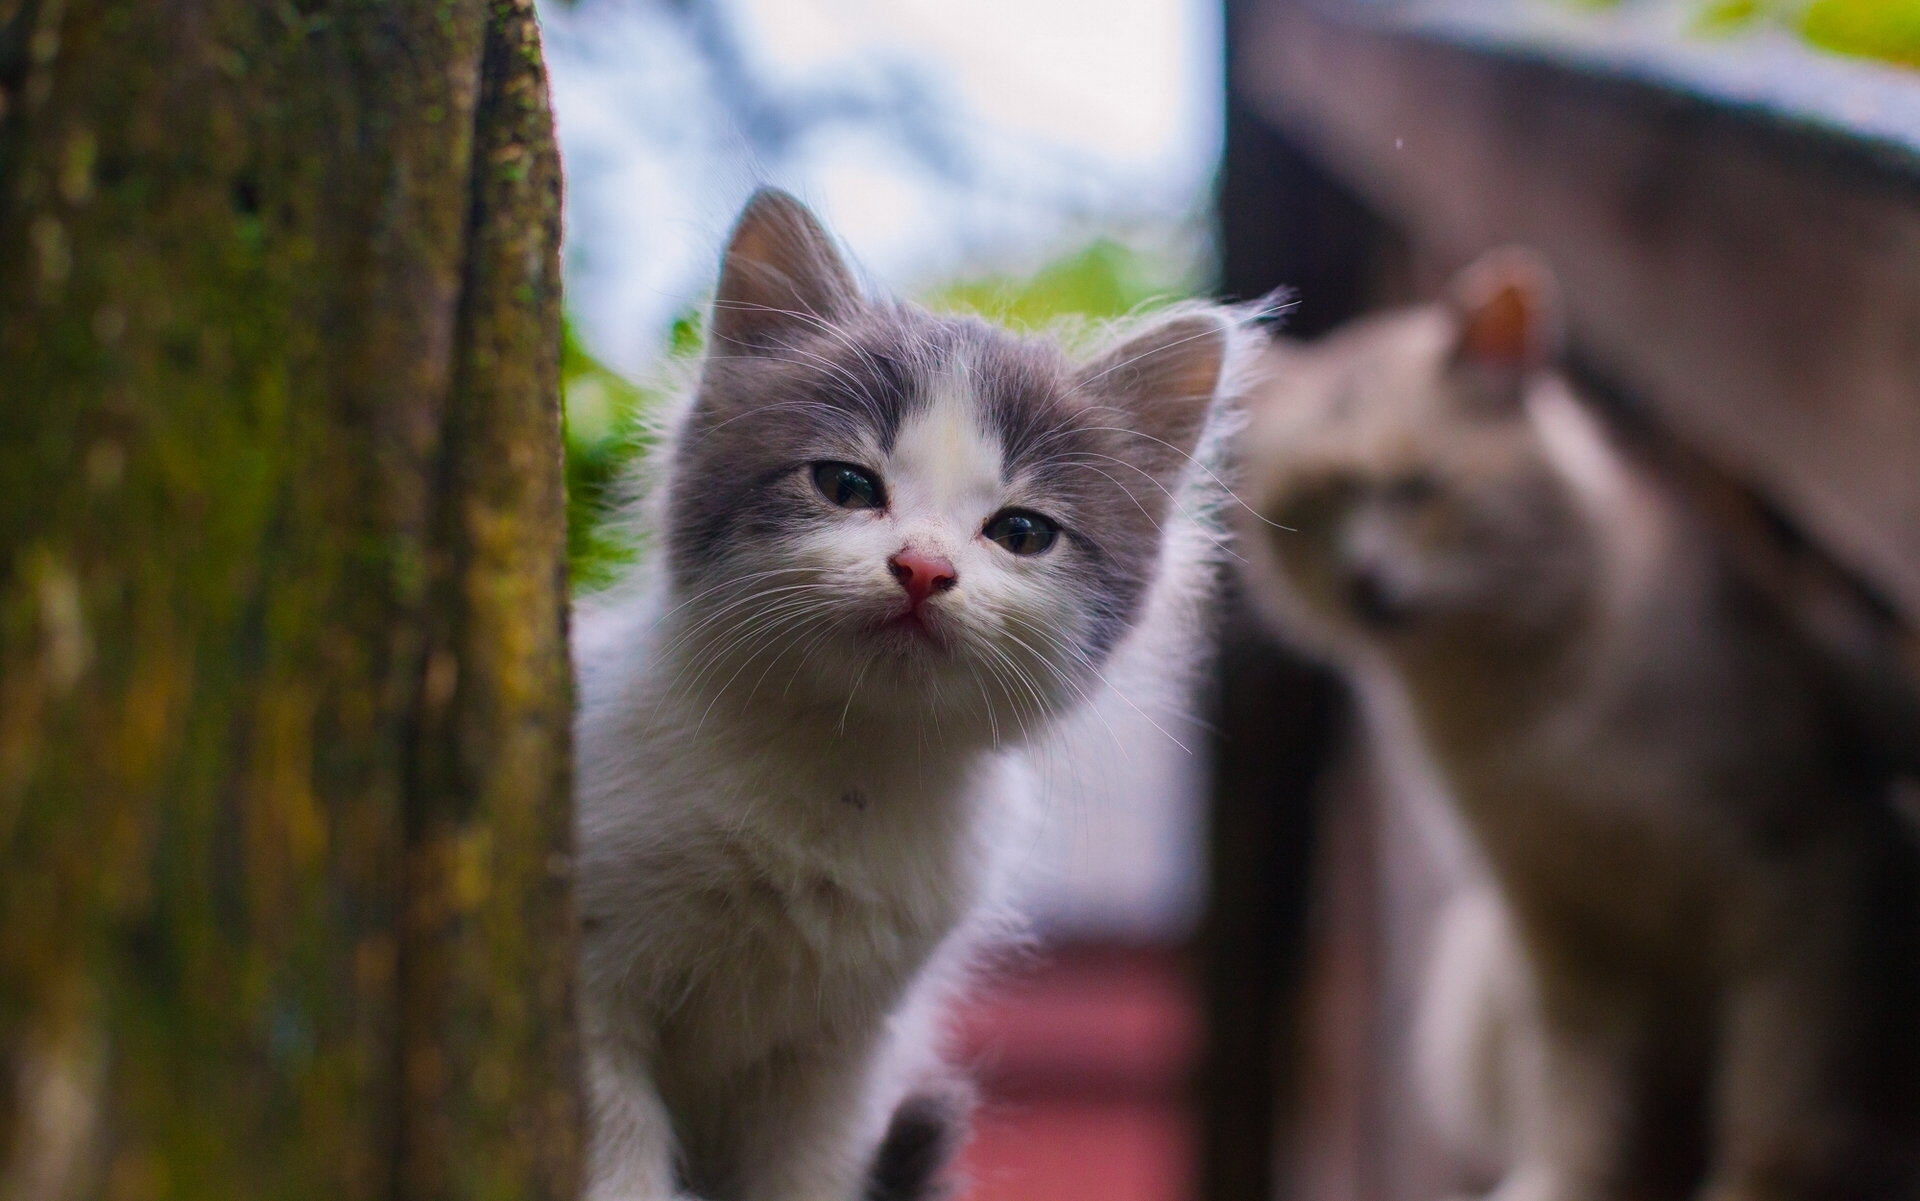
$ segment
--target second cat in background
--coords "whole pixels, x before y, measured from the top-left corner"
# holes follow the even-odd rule
[[[1920,1180],[1920,967],[1913,840],[1858,766],[1847,718],[1817,652],[1735,569],[1712,533],[1662,480],[1626,453],[1553,365],[1558,321],[1554,280],[1534,255],[1505,250],[1468,268],[1441,303],[1361,320],[1315,344],[1276,346],[1243,443],[1247,591],[1278,632],[1349,671],[1370,711],[1404,713],[1488,865],[1499,896],[1457,908],[1443,951],[1425,1036],[1475,1045],[1424,1047],[1424,1062],[1454,1070],[1435,1090],[1444,1127],[1473,1128],[1460,1111],[1474,1110],[1508,1157],[1501,1201],[1706,1197],[1715,1200],[1914,1197]]]

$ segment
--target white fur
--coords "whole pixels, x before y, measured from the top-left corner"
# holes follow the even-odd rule
[[[925,1023],[940,994],[956,984],[972,945],[1004,923],[996,848],[1020,822],[1021,764],[1007,753],[948,752],[805,718],[782,724],[671,688],[673,620],[661,620],[667,596],[655,586],[629,606],[582,614],[579,815],[582,913],[603,925],[589,940],[585,968],[589,1077],[596,1116],[592,1198],[662,1198],[671,1194],[674,1135],[660,1092],[681,1089],[681,1111],[708,1110],[718,1125],[732,1126],[751,1110],[764,1139],[735,1153],[750,1197],[849,1198],[891,1109],[937,1049],[930,1039],[889,1040],[889,1024]],[[858,789],[863,806],[842,799]]]
[[[1526,959],[1496,885],[1484,878],[1459,888],[1448,900],[1435,920],[1413,1037],[1414,1077],[1426,1114],[1447,1150],[1480,1173],[1496,1179],[1508,1173],[1522,1155],[1522,1128],[1540,1117],[1528,1111],[1542,1095],[1540,1055],[1543,1047]]]
[[[1563,377],[1547,374],[1535,381],[1526,398],[1526,412],[1544,453],[1585,510],[1607,562],[1601,576],[1606,586],[1605,605],[1613,620],[1622,621],[1645,599],[1668,583],[1662,573],[1670,567],[1671,521],[1664,502],[1629,468],[1595,418],[1573,395]]]
[[[743,1201],[846,1201],[857,1196],[870,1157],[899,1099],[940,1066],[940,1014],[982,951],[1019,930],[1009,899],[1036,794],[1030,757],[1051,718],[1104,685],[1070,650],[1082,613],[1049,577],[1048,556],[1014,557],[979,534],[998,508],[1031,503],[1021,479],[1000,479],[1000,447],[976,422],[963,364],[899,431],[892,445],[820,446],[819,457],[869,463],[887,480],[888,508],[840,513],[824,531],[794,536],[752,565],[779,572],[793,604],[725,591],[683,598],[657,570],[581,607],[576,615],[579,899],[586,924],[583,1009],[592,1113],[589,1201],[659,1201],[676,1196],[675,1157],[700,1159],[725,1178],[715,1187]],[[1148,616],[1188,624],[1185,635],[1137,631],[1128,644],[1165,647],[1192,641],[1195,613],[1214,576],[1212,511],[1196,499],[1216,487],[1196,468],[1173,517],[1179,583],[1156,585]],[[905,546],[950,559],[959,583],[925,602],[928,623],[952,653],[943,657],[905,634],[876,636],[868,626],[901,604],[885,561]]]

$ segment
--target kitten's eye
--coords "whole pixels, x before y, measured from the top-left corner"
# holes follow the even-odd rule
[[[884,492],[878,480],[863,469],[847,463],[827,461],[815,464],[813,468],[813,478],[819,492],[838,507],[855,510],[884,508],[885,504]]]
[[[982,530],[984,535],[1016,555],[1035,555],[1048,550],[1054,542],[1059,529],[1051,520],[1038,514],[1020,510],[1006,510],[991,517]]]

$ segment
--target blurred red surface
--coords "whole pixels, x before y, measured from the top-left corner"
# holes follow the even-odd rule
[[[960,1047],[980,1084],[983,1102],[962,1166],[965,1201],[1188,1201],[1196,1190],[1189,1080],[1199,1041],[1198,1008],[1178,953],[1164,948],[1067,947],[1050,950],[1035,963],[1009,973],[971,1005],[959,1018]]]

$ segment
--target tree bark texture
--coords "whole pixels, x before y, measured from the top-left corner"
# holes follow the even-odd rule
[[[559,421],[559,176],[532,0],[0,0],[0,1198],[561,1198],[577,1193],[579,1134],[569,873],[569,713]]]

